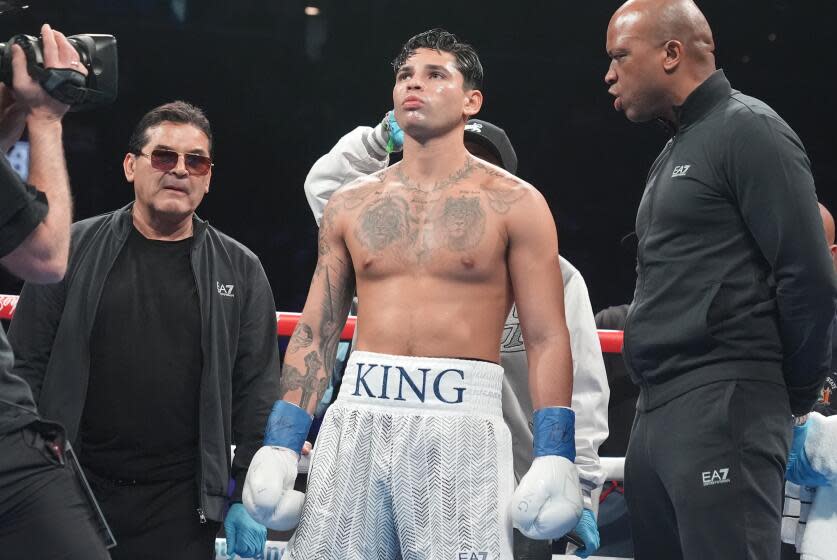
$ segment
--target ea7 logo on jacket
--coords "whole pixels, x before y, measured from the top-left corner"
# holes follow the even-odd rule
[[[216,287],[219,294],[226,297],[234,297],[234,285],[230,284],[222,284],[216,281]]]
[[[732,481],[728,478],[729,468],[723,468],[715,470],[707,471],[702,472],[702,481],[704,487],[709,486],[728,483]]]
[[[680,166],[675,166],[673,172],[671,176],[673,178],[678,177],[685,176],[691,165],[678,165]]]

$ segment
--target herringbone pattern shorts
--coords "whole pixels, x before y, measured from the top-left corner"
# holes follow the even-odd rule
[[[316,443],[302,519],[290,543],[285,558],[295,560],[511,560],[511,529],[509,505],[514,485],[510,435],[500,413],[498,378],[496,412],[486,401],[484,380],[469,386],[469,371],[465,375],[462,409],[441,410],[431,404],[426,412],[424,403],[398,402],[393,398],[367,404],[360,398],[339,398],[327,413]],[[340,394],[352,396],[356,381],[349,369],[356,366],[350,361]],[[461,363],[501,369],[497,365],[459,360],[446,360],[462,370]],[[475,399],[486,412],[474,411]],[[483,397],[469,399],[469,389],[474,396],[481,392]],[[372,375],[362,378],[371,384]]]

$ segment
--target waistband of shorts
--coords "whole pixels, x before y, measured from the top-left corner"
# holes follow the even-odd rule
[[[503,368],[495,363],[452,358],[424,357],[390,355],[356,350],[349,358],[337,400],[356,404],[425,412],[430,410],[456,413],[502,415],[501,403]]]

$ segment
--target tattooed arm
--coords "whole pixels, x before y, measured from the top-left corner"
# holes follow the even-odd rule
[[[303,495],[293,489],[299,457],[312,420],[312,414],[326,389],[328,374],[333,366],[340,333],[347,317],[354,288],[354,273],[349,254],[342,236],[338,207],[345,207],[344,196],[337,193],[326,207],[320,231],[318,261],[301,318],[290,341],[280,382],[280,399],[274,405],[266,426],[263,447],[256,452],[250,464],[242,495],[244,506],[253,519],[270,528],[278,530],[289,530],[296,526],[302,511]]]
[[[509,239],[508,265],[528,358],[530,392],[535,410],[551,406],[570,406],[572,391],[572,361],[564,308],[563,283],[558,256],[558,241],[556,228],[550,209],[541,194],[531,187],[512,207],[506,216]]]
[[[301,318],[292,336],[287,350],[281,381],[281,398],[313,414],[327,387],[329,373],[333,368],[339,337],[346,320],[354,291],[354,269],[339,226],[338,208],[343,206],[342,196],[336,194],[326,207],[319,235],[318,252],[318,261]]]

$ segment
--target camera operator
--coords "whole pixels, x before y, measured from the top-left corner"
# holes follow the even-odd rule
[[[0,329],[0,552],[11,557],[93,559],[110,558],[98,531],[95,510],[75,475],[65,452],[63,431],[58,425],[39,419],[28,384],[12,374],[13,355],[4,332]],[[62,118],[68,107],[49,96],[29,75],[24,54],[20,46],[12,45],[13,88],[0,84],[0,149],[7,150],[19,139],[24,129],[28,129],[30,155],[29,186],[22,183],[4,157],[0,156],[0,263],[12,273],[29,282],[48,283],[60,281],[67,267],[71,214],[71,196],[62,145]],[[45,24],[42,28],[44,67],[70,69],[86,74],[77,53],[64,35]]]

